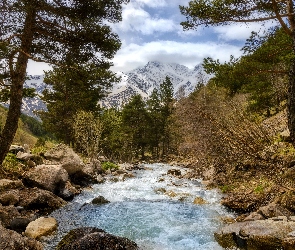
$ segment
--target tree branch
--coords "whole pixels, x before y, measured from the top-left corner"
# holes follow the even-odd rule
[[[292,32],[291,31],[283,20],[282,17],[282,16],[279,12],[278,6],[276,1],[274,0],[272,0],[273,9],[276,15],[276,17],[281,25],[282,27],[289,36],[292,36]],[[288,15],[287,15],[288,17],[290,16]]]

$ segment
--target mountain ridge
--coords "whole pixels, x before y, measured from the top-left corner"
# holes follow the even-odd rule
[[[186,96],[194,90],[198,82],[202,81],[204,83],[208,82],[209,76],[204,71],[201,65],[197,65],[192,69],[180,64],[174,63],[162,63],[158,61],[152,61],[141,67],[139,67],[126,73],[121,72],[117,72],[117,76],[121,77],[121,81],[119,83],[115,83],[110,91],[109,95],[104,100],[100,101],[100,106],[107,108],[120,108],[129,101],[132,96],[139,94],[146,100],[150,95],[154,88],[159,88],[160,85],[165,79],[167,75],[169,77],[174,87],[174,95],[177,99],[181,96]],[[31,116],[36,117],[35,110],[46,110],[46,104],[41,99],[43,89],[50,88],[50,86],[44,83],[44,75],[30,75],[29,78],[25,83],[26,88],[32,87],[36,89],[37,96],[34,98],[23,98],[22,112]]]

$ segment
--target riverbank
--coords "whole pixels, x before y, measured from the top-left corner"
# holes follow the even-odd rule
[[[248,249],[239,244],[246,241],[254,231],[251,224],[262,227],[259,232],[267,231],[269,235],[276,237],[278,232],[268,231],[272,226],[271,221],[277,221],[273,224],[282,225],[287,222],[292,230],[293,217],[295,210],[295,186],[293,181],[295,173],[295,158],[288,142],[281,142],[263,152],[268,160],[262,160],[255,162],[247,162],[232,164],[215,164],[208,165],[193,158],[170,157],[165,159],[171,166],[178,166],[172,172],[162,173],[168,176],[172,175],[178,179],[168,184],[175,187],[180,186],[180,181],[188,179],[192,181],[203,179],[202,184],[206,185],[207,189],[219,188],[224,196],[221,200],[221,204],[234,211],[237,216],[233,219],[224,219],[230,223],[235,223],[216,232],[215,236],[220,245],[224,247],[233,246]],[[102,170],[100,161],[86,163],[70,149],[63,145],[58,145],[56,148],[46,153],[42,157],[25,153],[19,153],[17,157],[34,165],[27,167],[21,176],[15,175],[12,179],[0,179],[0,218],[2,222],[1,233],[2,237],[12,234],[15,237],[9,238],[10,242],[22,242],[22,246],[31,249],[41,249],[39,243],[27,237],[22,237],[21,234],[25,234],[27,226],[38,218],[47,216],[53,211],[66,205],[66,201],[70,201],[84,190],[88,185],[107,181],[111,183],[109,190],[113,191],[113,187],[120,185],[130,178],[134,178],[137,171],[145,169],[143,164],[123,164],[117,169]],[[161,188],[152,192],[177,200],[187,202],[189,198],[183,193]],[[288,239],[288,244],[292,246],[293,236],[287,234],[294,232],[285,230],[286,235],[280,236],[279,247]],[[247,237],[238,234],[243,227],[252,228]],[[236,234],[235,238],[224,241],[224,237]],[[165,180],[165,176],[156,181],[160,183]],[[206,200],[199,199],[200,204],[206,204]],[[44,236],[34,237],[38,240]],[[47,233],[52,233],[52,228]],[[237,243],[237,238],[242,239]],[[273,237],[268,239],[273,242]],[[276,225],[274,228],[281,228]],[[15,232],[6,231],[9,229]],[[147,167],[146,171],[151,171]]]
[[[295,203],[295,164],[294,149],[292,145],[286,141],[282,140],[276,142],[269,147],[265,148],[262,152],[257,152],[257,159],[249,161],[244,159],[239,162],[213,162],[200,161],[194,157],[172,158],[168,161],[190,169],[192,178],[202,178],[209,189],[212,188],[218,188],[225,194],[220,203],[236,213],[235,223],[225,227],[216,232],[215,236],[220,245],[226,248],[255,249],[295,249],[295,230],[294,225]]]

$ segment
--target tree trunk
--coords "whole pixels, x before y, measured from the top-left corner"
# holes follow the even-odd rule
[[[36,13],[34,7],[28,8],[28,10],[26,18],[22,35],[20,50],[18,53],[17,61],[16,61],[14,69],[10,72],[11,78],[10,100],[10,104],[4,128],[0,136],[0,164],[2,164],[6,156],[13,141],[16,131],[18,127],[18,121],[21,114],[21,110],[23,91],[23,85],[25,81],[27,65],[32,44],[34,32],[34,28],[35,20]]]
[[[290,139],[293,145],[295,146],[295,59],[292,63],[289,75],[289,79],[288,98],[287,106],[288,114],[288,126],[290,133]]]

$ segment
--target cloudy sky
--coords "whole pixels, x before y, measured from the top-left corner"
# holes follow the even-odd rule
[[[180,22],[185,21],[185,17],[180,14],[179,5],[188,5],[189,0],[130,0],[129,4],[124,6],[123,11],[123,22],[113,25],[113,30],[119,35],[122,42],[122,47],[117,53],[113,60],[114,65],[113,70],[118,71],[127,72],[138,67],[143,66],[150,61],[170,62],[182,64],[191,68],[202,62],[203,58],[210,57],[217,59],[223,62],[229,60],[230,55],[239,56],[242,54],[241,49],[252,30],[258,31],[264,28],[259,24],[246,25],[238,24],[222,27],[200,28],[196,31],[183,31]],[[30,63],[28,70],[28,74],[42,74],[43,69],[48,69],[48,66],[38,63]]]

